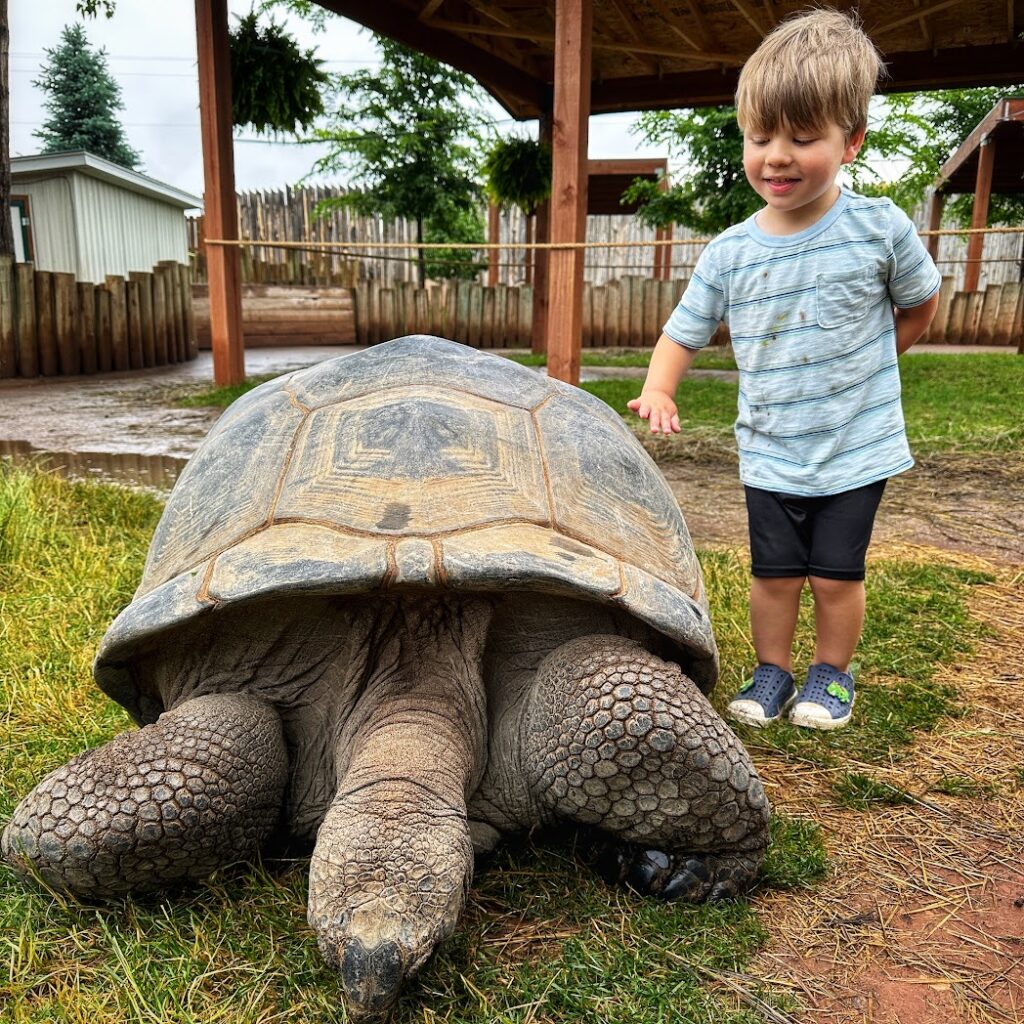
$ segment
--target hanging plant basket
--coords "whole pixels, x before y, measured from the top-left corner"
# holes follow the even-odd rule
[[[285,29],[272,21],[263,28],[258,25],[256,12],[252,12],[239,19],[237,27],[230,34],[230,47],[233,107],[233,123],[238,126],[251,125],[257,133],[297,132],[301,129],[308,129],[324,110],[321,92],[329,80],[313,50],[303,51]]]
[[[497,141],[484,160],[485,187],[489,198],[501,206],[516,205],[528,216],[551,195],[552,160],[550,147],[532,140],[514,138]]]

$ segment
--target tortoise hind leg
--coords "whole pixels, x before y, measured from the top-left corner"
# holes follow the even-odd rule
[[[268,703],[246,695],[218,694],[195,698],[162,715],[155,724],[119,735],[103,746],[83,752],[39,783],[19,804],[0,841],[1,856],[22,876],[38,875],[51,887],[89,897],[155,889],[185,879],[203,879],[220,866],[255,854],[279,821],[288,760],[279,715]]]
[[[631,640],[613,636],[588,636],[571,641],[554,650],[539,667],[524,724],[522,768],[535,798],[555,818],[595,826],[609,836],[613,847],[602,856],[605,875],[665,898],[700,900],[728,897],[752,886],[767,844],[769,806],[748,754],[694,684],[673,664],[662,661]]]

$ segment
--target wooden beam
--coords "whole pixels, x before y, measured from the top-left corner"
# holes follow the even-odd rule
[[[917,9],[910,13],[879,25],[873,25],[865,26],[872,37],[880,36],[913,21],[921,19],[949,8],[963,4],[967,0],[940,0],[938,2],[930,4],[926,7]]]
[[[668,169],[668,162],[666,158],[634,159],[610,159],[588,160],[587,167],[589,176],[614,174],[643,175],[662,173],[667,175]]]
[[[975,196],[972,214],[972,228],[986,228],[991,191],[995,152],[994,139],[988,138],[982,142],[979,152],[979,158]],[[969,235],[964,281],[964,292],[973,292],[977,290],[980,274],[980,261],[982,256],[985,236],[980,233]]]
[[[1024,117],[1024,100],[1001,100],[993,108],[975,127],[959,147],[941,167],[938,177],[938,187],[950,180],[965,162],[973,156],[974,152],[1000,121]]]
[[[761,38],[767,34],[767,30],[759,20],[756,14],[750,5],[743,0],[731,0],[732,5],[749,23]]]
[[[531,349],[534,354],[543,354],[547,352],[547,335],[548,311],[550,303],[549,276],[549,250],[534,250],[527,257],[528,263],[532,260],[532,274],[533,296],[531,334]],[[550,242],[550,198],[538,206],[533,220],[534,224],[533,242]],[[553,111],[550,111],[540,118],[538,132],[540,144],[551,147]]]
[[[493,245],[500,242],[500,209],[497,203],[491,202],[488,208],[488,242]],[[488,270],[487,282],[489,287],[494,287],[498,284],[499,272],[499,262],[501,258],[501,251],[493,248],[487,250]]]
[[[519,97],[529,104],[530,116],[535,116],[544,106],[547,93],[546,84],[517,66],[416,18],[403,5],[375,0],[317,0],[319,5],[351,19],[364,26],[447,63],[474,76],[489,91],[496,90]]]
[[[239,238],[234,180],[232,128],[232,105],[228,40],[227,0],[195,0],[201,132],[204,170],[204,219],[207,238],[231,240]],[[234,246],[207,245],[207,258],[214,379],[218,386],[240,383],[245,378],[244,345],[241,329],[241,297],[239,249]]]
[[[582,242],[585,238],[587,182],[588,121],[590,110],[592,0],[556,0],[555,84],[553,130],[553,164],[550,231],[552,244]],[[549,304],[547,315],[548,375],[574,385],[578,384],[581,341],[584,251],[580,249],[552,249],[549,256],[549,292],[555,300]]]
[[[943,193],[935,189],[930,196],[928,211],[928,231],[936,231],[940,229],[945,197]],[[940,239],[938,235],[929,235],[926,244],[927,250],[933,261],[937,259]]]

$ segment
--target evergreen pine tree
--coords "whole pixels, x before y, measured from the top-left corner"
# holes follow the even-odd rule
[[[60,46],[45,50],[48,59],[34,84],[47,92],[46,109],[50,116],[34,135],[43,141],[42,153],[84,150],[129,168],[138,167],[141,156],[127,144],[123,128],[114,113],[123,107],[120,88],[108,71],[105,51],[91,49],[82,26],[73,25],[63,28]]]

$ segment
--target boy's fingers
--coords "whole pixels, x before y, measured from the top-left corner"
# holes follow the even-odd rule
[[[679,418],[678,413],[674,413],[671,418],[671,423],[672,431],[676,433],[681,432],[681,427]]]

